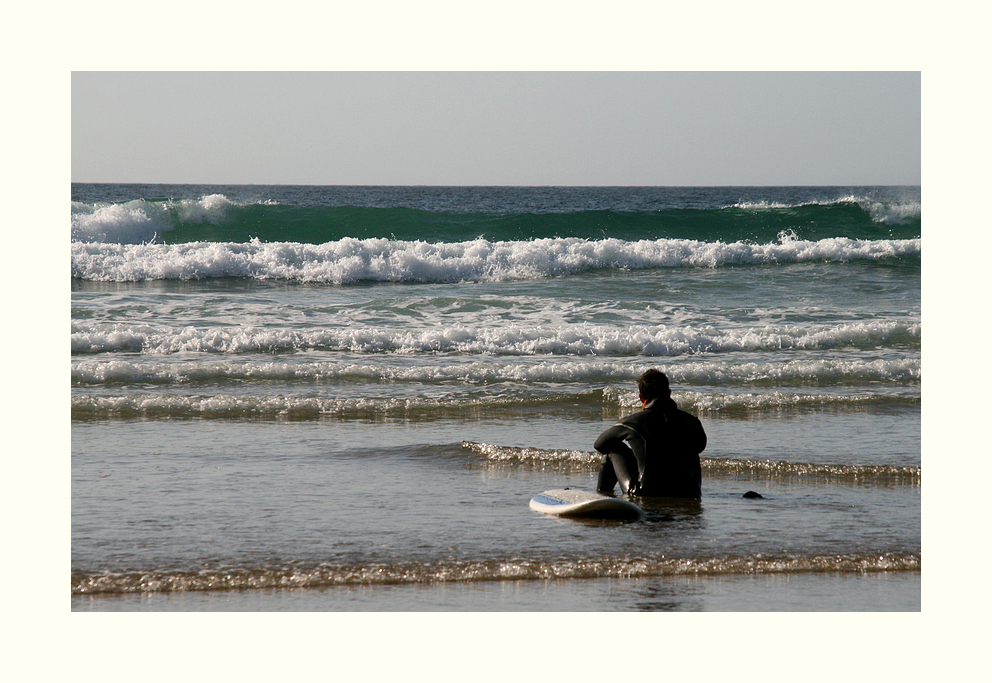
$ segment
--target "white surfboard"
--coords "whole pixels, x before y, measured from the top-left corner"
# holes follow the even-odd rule
[[[640,507],[629,501],[588,491],[572,489],[557,489],[543,492],[530,499],[529,507],[535,511],[558,516],[635,519],[641,516],[642,512]]]

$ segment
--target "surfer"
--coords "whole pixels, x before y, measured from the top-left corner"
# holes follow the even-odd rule
[[[597,490],[602,493],[612,493],[615,485],[619,482],[623,494],[701,499],[701,472],[699,454],[706,447],[706,436],[700,421],[695,417],[678,409],[671,397],[669,380],[663,372],[652,368],[638,378],[638,388],[643,410],[621,419],[618,423],[601,434],[595,443],[596,450],[604,454],[599,474]]]

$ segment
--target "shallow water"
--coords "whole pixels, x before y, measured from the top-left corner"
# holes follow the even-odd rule
[[[410,202],[415,191],[368,190],[369,212],[334,211],[355,188],[253,188],[262,204],[196,187],[168,188],[174,200],[120,200],[137,188],[74,185],[76,236],[116,234],[120,242],[75,241],[72,287],[72,610],[495,610],[919,610],[921,561],[921,350],[919,200],[880,187],[839,193],[825,188],[748,189],[737,206],[720,208],[729,190],[564,190],[550,212],[533,210],[555,192],[458,190],[423,194],[414,212],[392,212],[382,204]],[[676,403],[701,419],[710,441],[703,455],[703,501],[642,500],[646,517],[631,523],[556,519],[529,510],[529,497],[552,487],[594,488],[599,459],[591,444],[616,419],[637,409],[635,378],[648,367],[661,367],[671,377]],[[417,230],[471,231],[483,225],[503,233],[464,242],[415,242]],[[379,237],[403,232],[404,239],[349,238],[347,221]],[[150,224],[166,243],[139,244]],[[251,240],[258,225],[285,241]],[[525,213],[482,214],[480,205]]]

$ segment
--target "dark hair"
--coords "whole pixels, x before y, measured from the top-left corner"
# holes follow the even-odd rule
[[[638,380],[638,387],[640,395],[645,399],[649,401],[659,398],[664,398],[670,396],[670,390],[669,381],[666,375],[662,372],[656,369],[650,369],[642,374]]]

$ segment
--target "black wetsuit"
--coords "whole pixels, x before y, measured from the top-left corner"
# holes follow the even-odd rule
[[[620,483],[622,492],[645,496],[659,496],[697,499],[701,497],[701,474],[699,454],[706,447],[706,435],[699,420],[686,412],[679,410],[672,398],[654,399],[641,411],[626,417],[600,435],[595,444],[596,450],[604,454],[597,489],[602,492],[612,492],[616,483]]]

